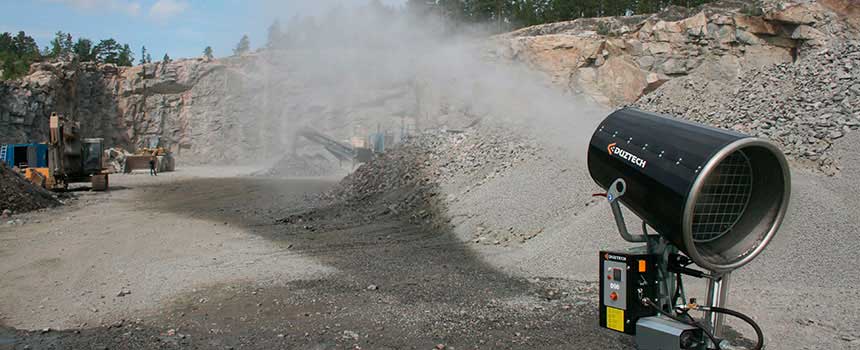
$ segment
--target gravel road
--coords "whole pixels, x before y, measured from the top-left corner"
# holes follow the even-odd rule
[[[246,169],[188,169],[156,178],[140,175],[114,177],[115,190],[105,194],[78,193],[78,199],[63,208],[14,216],[25,224],[0,227],[0,274],[11,277],[0,285],[0,348],[193,348],[368,348],[373,349],[434,348],[631,349],[630,339],[597,328],[593,253],[600,249],[627,247],[615,233],[607,206],[589,195],[597,191],[575,154],[545,146],[538,157],[522,160],[474,188],[466,178],[455,177],[430,190],[444,198],[440,220],[450,219],[450,225],[429,225],[391,214],[386,201],[325,202],[318,194],[334,188],[336,179],[291,179],[237,176],[253,172]],[[857,274],[845,273],[833,284],[834,271],[852,271],[856,252],[858,171],[858,153],[853,150],[860,133],[851,133],[834,144],[833,154],[842,165],[841,174],[831,177],[795,168],[792,205],[786,224],[762,256],[734,274],[729,306],[751,315],[763,326],[771,349],[860,349],[856,331],[860,326],[857,307],[844,301],[857,300]],[[703,288],[690,282],[688,295],[704,296]],[[745,334],[751,334],[742,324],[729,322]],[[402,198],[387,192],[385,199]]]
[[[276,219],[304,211],[317,204],[308,194],[327,189],[333,181],[247,177],[209,177],[205,174],[234,175],[236,171],[220,169],[197,169],[152,178],[144,175],[115,176],[115,190],[107,194],[80,193],[77,201],[61,209],[23,215],[24,225],[0,228],[2,268],[4,283],[0,285],[0,311],[5,328],[0,331],[0,349],[116,348],[129,349],[168,348],[214,349],[327,348],[462,348],[626,349],[630,339],[597,329],[595,283],[563,279],[511,276],[487,264],[451,232],[414,225],[393,219],[355,225],[360,212],[343,207],[316,207],[317,227],[337,227],[330,230],[308,229],[300,225],[278,224]]]

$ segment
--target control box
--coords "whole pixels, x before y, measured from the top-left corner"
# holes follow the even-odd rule
[[[600,251],[599,316],[600,326],[609,329],[628,334],[636,334],[636,323],[640,318],[657,315],[654,310],[641,303],[641,297],[648,297],[656,301],[659,289],[657,275],[656,256],[650,254],[614,251]]]

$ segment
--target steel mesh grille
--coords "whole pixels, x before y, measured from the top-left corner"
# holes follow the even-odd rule
[[[714,240],[722,236],[732,229],[745,211],[751,195],[752,185],[752,170],[748,157],[741,151],[735,151],[727,157],[708,175],[695,205],[692,227],[693,240],[697,242],[706,242]]]

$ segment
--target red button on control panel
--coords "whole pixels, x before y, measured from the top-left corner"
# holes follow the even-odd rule
[[[611,292],[609,296],[611,300],[616,301],[618,298],[618,296],[616,292]]]

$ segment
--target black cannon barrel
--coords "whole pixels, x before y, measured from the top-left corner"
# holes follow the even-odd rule
[[[734,132],[626,107],[614,112],[603,121],[593,135],[588,150],[588,165],[591,176],[600,187],[607,188],[618,178],[625,180],[627,187],[621,202],[694,260],[699,266],[718,272],[731,271],[752,260],[767,244],[779,227],[786,211],[790,193],[790,172],[783,154],[775,145],[765,140]]]

